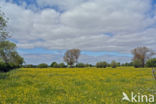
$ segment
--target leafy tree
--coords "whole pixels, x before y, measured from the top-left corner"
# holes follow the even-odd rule
[[[84,63],[79,63],[75,65],[77,66],[75,67],[82,68],[86,67]]]
[[[8,63],[12,63],[16,65],[22,65],[24,61],[24,60],[16,51],[16,44],[13,43],[8,41],[1,41],[0,44],[0,58],[1,58],[3,62]]]
[[[133,64],[135,68],[137,68],[142,67],[142,63],[141,60],[137,59],[135,59],[134,61],[133,59]]]
[[[147,67],[156,67],[156,58],[151,58],[153,59],[149,59],[146,64]]]
[[[147,60],[148,59],[153,55],[154,55],[154,52],[150,49],[146,47],[138,47],[132,50],[132,54],[134,55],[133,60],[134,62],[137,61],[141,62],[141,67],[144,67]]]
[[[5,17],[4,12],[3,14],[0,10],[0,42],[6,40],[9,36],[7,30],[6,32],[7,23],[7,19]]]
[[[133,66],[133,62],[128,63],[128,62],[121,64],[121,66]]]
[[[111,67],[114,68],[118,67],[117,66],[117,64],[115,60],[114,59],[111,63]]]
[[[42,63],[37,66],[40,68],[47,68],[48,66],[46,63]]]
[[[23,62],[24,64],[24,60],[17,52],[13,52],[11,56],[13,57],[11,57],[12,59],[11,60],[13,64],[15,64],[17,66],[22,66]]]
[[[118,62],[117,65],[119,68],[121,66],[120,62]]]
[[[97,62],[96,65],[97,68],[106,68],[107,66],[107,62]]]
[[[91,64],[85,64],[85,67],[93,67],[93,65]]]
[[[28,64],[23,66],[25,68],[36,68],[38,66],[36,65]]]
[[[78,61],[78,59],[80,55],[80,50],[78,49],[69,49],[71,50],[67,50],[64,56],[64,60],[71,68],[74,64],[75,63],[79,62]]]
[[[50,66],[51,67],[56,67],[57,66],[57,62],[52,62]]]
[[[14,68],[17,67],[21,66],[23,64],[24,60],[17,52],[16,49],[16,44],[12,43],[13,42],[8,41],[9,36],[7,30],[6,32],[7,24],[7,19],[5,17],[4,12],[3,14],[0,10],[0,59],[1,65],[0,70],[6,71],[10,71],[9,70]]]
[[[57,66],[60,68],[65,68],[67,66],[63,63],[61,63]]]

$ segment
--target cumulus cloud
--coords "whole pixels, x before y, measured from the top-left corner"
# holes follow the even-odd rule
[[[40,47],[53,50],[54,49],[63,49],[80,48],[81,50],[92,51],[114,51],[122,53],[130,53],[130,50],[138,46],[146,46],[155,50],[156,38],[156,13],[155,7],[152,3],[152,0],[73,0],[75,1],[67,0],[36,0],[37,5],[41,8],[48,7],[51,8],[39,9],[35,11],[31,8],[26,8],[22,5],[18,5],[11,2],[5,2],[5,0],[1,0],[0,3],[1,8],[9,19],[8,25],[8,29],[13,38],[18,41],[17,44],[18,47],[27,49]]]

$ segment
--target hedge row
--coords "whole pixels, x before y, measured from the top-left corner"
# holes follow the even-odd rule
[[[1,62],[0,63],[0,72],[7,72],[14,69],[19,67],[20,66],[10,63],[6,63],[8,64]]]

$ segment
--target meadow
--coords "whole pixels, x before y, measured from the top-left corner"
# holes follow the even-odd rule
[[[148,94],[152,94],[156,95],[156,82],[152,76],[152,69],[148,68],[143,68],[123,67],[116,68],[47,68],[43,69],[37,68],[23,68],[11,71],[7,73],[0,73],[0,104],[131,104],[130,102],[121,100],[123,96],[122,92],[129,94],[133,91],[135,93]],[[146,103],[140,103],[143,104],[148,104]],[[153,102],[149,104],[154,104]]]

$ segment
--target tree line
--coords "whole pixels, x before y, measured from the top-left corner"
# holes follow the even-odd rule
[[[109,63],[105,61],[97,62],[95,65],[82,63],[83,62],[78,62],[78,59],[80,55],[80,50],[78,49],[71,49],[66,51],[63,58],[64,58],[64,62],[66,62],[66,64],[62,63],[52,62],[51,65],[45,64],[47,63],[42,63],[38,65],[25,65],[22,67],[33,68],[45,68],[49,67],[58,68],[62,68],[71,67],[69,68],[78,67],[76,68],[92,67],[103,68],[110,67],[114,68],[122,66],[134,66],[135,68],[144,67],[156,67],[156,58],[151,58],[155,53],[150,49],[146,47],[138,47],[132,50],[133,57],[132,62],[127,63],[129,62],[123,63],[117,62],[114,60],[110,63]]]

